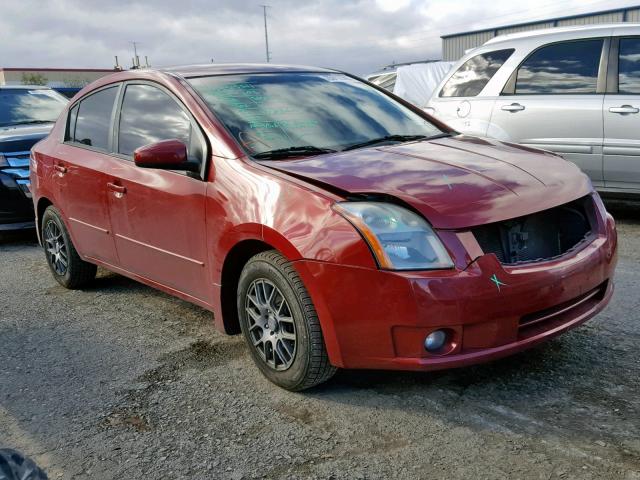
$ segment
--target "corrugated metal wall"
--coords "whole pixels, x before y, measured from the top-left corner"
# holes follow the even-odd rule
[[[494,36],[493,31],[488,31],[486,32],[482,32],[470,34],[452,38],[456,42],[448,42],[443,38],[443,60],[455,60],[461,57],[465,51],[483,44]]]
[[[640,9],[636,9],[634,10],[629,10],[627,14],[627,21],[630,22],[640,22]]]
[[[617,12],[615,13],[611,13],[599,15],[594,15],[586,17],[582,17],[558,21],[556,25],[561,26],[583,25],[608,23],[623,22],[623,12]]]
[[[458,35],[442,39],[442,58],[446,61],[454,61],[463,56],[466,50],[480,46],[487,41],[497,35],[548,28],[556,26],[581,25],[609,23],[624,22],[624,10],[619,11],[600,13],[562,20],[551,20],[532,24],[501,28],[497,29]],[[626,22],[640,22],[640,8],[635,8],[631,9],[627,9],[626,18]]]
[[[545,28],[550,28],[554,26],[554,22],[542,22],[533,25],[529,25],[510,27],[502,28],[497,30],[497,34],[500,35],[519,32],[535,30]]]

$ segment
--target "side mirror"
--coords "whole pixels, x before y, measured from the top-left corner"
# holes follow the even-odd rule
[[[150,168],[196,172],[200,172],[200,164],[197,162],[189,161],[187,155],[187,148],[185,144],[178,140],[172,139],[158,142],[143,146],[135,150],[133,155],[136,166],[143,168]]]

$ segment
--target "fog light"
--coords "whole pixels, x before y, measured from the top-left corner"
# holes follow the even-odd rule
[[[443,348],[447,340],[447,333],[443,330],[437,330],[432,332],[425,338],[424,345],[426,350],[430,352],[436,352]]]

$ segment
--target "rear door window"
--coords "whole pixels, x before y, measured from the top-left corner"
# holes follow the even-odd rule
[[[511,55],[515,49],[504,49],[477,55],[466,61],[449,79],[445,84],[440,93],[440,97],[473,97],[478,95]]]
[[[127,156],[132,155],[137,148],[163,140],[176,139],[182,141],[187,147],[188,155],[191,160],[202,161],[204,148],[202,136],[192,123],[189,117],[177,102],[162,90],[153,86],[144,84],[133,84],[126,87],[120,115],[118,141],[118,152]]]
[[[75,130],[73,133],[72,141],[85,145],[90,146],[96,149],[105,151],[109,151],[109,144],[111,117],[118,90],[118,87],[114,86],[100,91],[91,95],[80,101],[77,113],[72,111],[73,116],[77,116],[75,123]]]
[[[618,92],[624,94],[640,94],[640,38],[621,38],[619,45],[619,64],[618,68],[619,78],[619,83]]]
[[[599,68],[603,44],[603,39],[590,39],[557,43],[545,46],[533,52],[518,69],[514,94],[596,94]]]

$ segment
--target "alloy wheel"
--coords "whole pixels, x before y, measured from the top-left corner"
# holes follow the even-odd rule
[[[60,228],[55,222],[50,220],[46,225],[44,231],[44,238],[45,248],[50,265],[52,266],[56,274],[62,276],[66,274],[68,266],[68,253],[64,238]]]
[[[245,309],[248,316],[249,329],[249,335],[253,346],[258,352],[263,361],[271,368],[279,371],[288,369],[292,365],[296,354],[297,338],[295,325],[291,310],[283,294],[275,284],[264,278],[259,278],[252,282],[247,292],[245,300]]]

